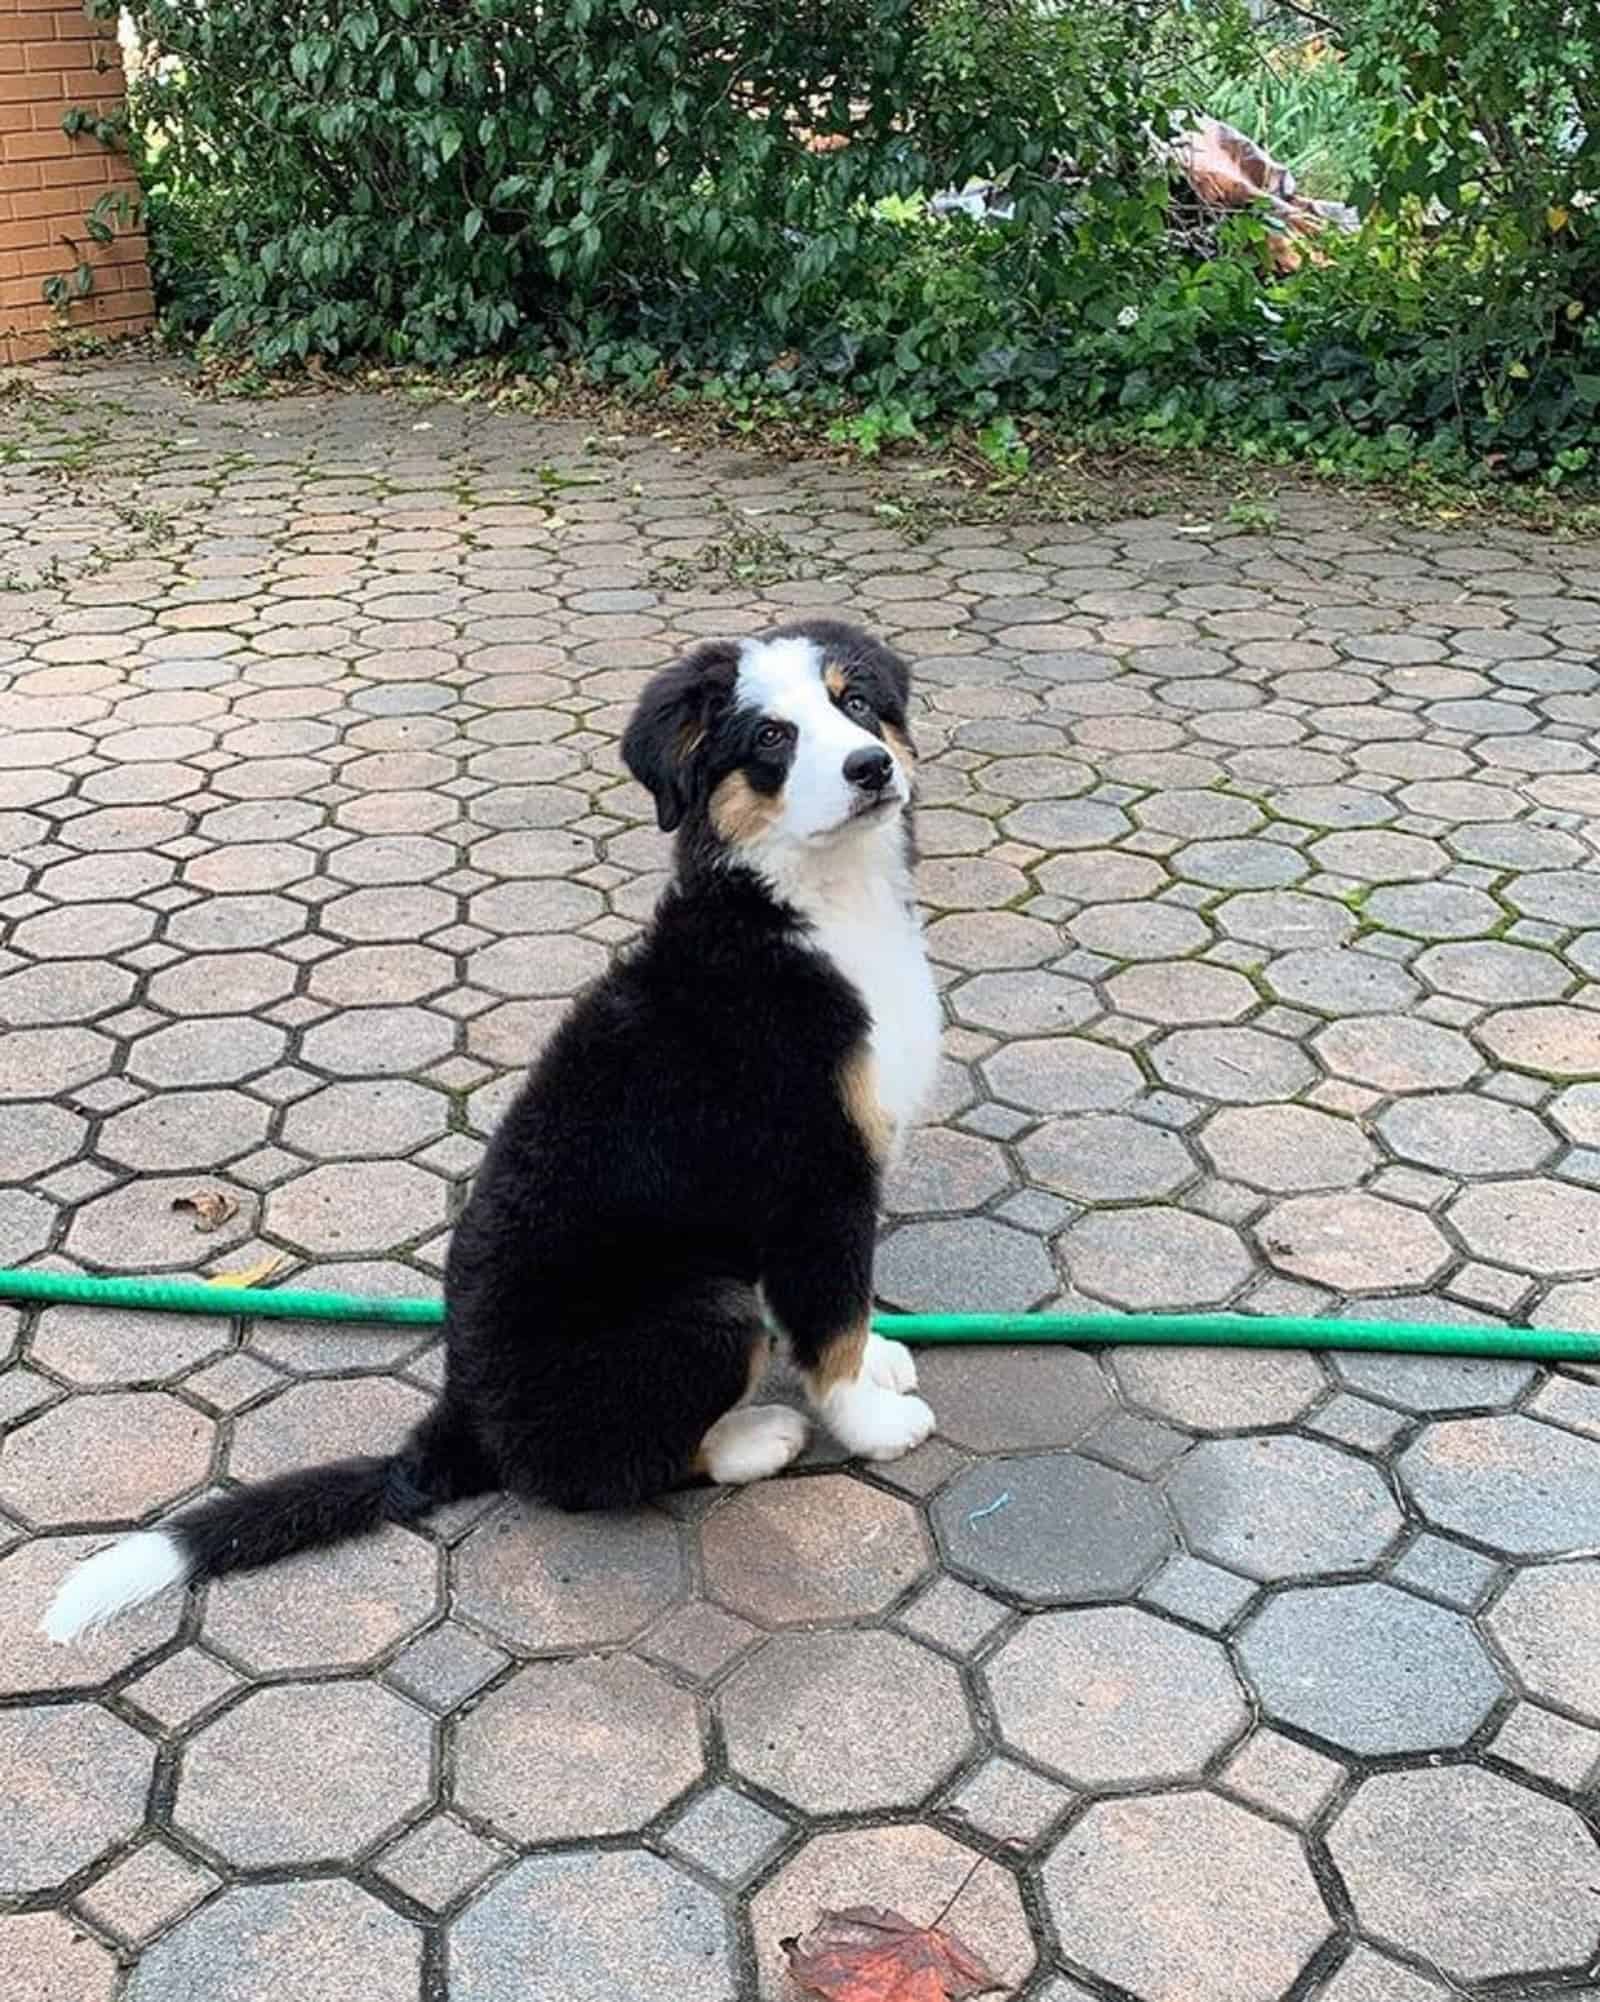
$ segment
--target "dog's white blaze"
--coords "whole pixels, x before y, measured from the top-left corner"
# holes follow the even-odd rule
[[[813,924],[816,944],[859,993],[871,1017],[870,1041],[877,1097],[901,1144],[929,1095],[937,1069],[941,1028],[940,1006],[927,962],[906,865],[898,812],[851,822],[852,789],[842,775],[843,761],[852,749],[880,742],[835,707],[822,680],[820,651],[811,640],[795,638],[743,645],[738,683],[739,701],[795,723],[798,738],[779,823],[744,850],[777,892]],[[897,760],[892,784],[902,805],[909,796],[909,785]]]
[[[178,1539],[161,1531],[148,1531],[131,1534],[79,1564],[60,1587],[42,1623],[41,1630],[52,1642],[65,1644],[186,1579],[191,1565]]]

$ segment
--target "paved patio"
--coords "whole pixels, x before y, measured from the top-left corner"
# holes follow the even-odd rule
[[[402,398],[202,405],[137,365],[45,376],[0,405],[0,1257],[117,1271],[256,1270],[354,1289],[433,1291],[451,1210],[516,1077],[566,1002],[649,913],[666,853],[616,743],[643,674],[687,641],[822,605],[870,620],[919,661],[925,901],[951,1022],[940,1105],[893,1190],[879,1270],[887,1305],[1019,1309],[1062,1303],[1600,1324],[1600,550],[1506,531],[1410,531],[1328,498],[1286,499],[1271,533],[1183,516],[1086,526],[932,526],[849,470],[786,467]],[[425,1403],[438,1358],[413,1332],[0,1310],[0,1997],[15,2002],[781,2002],[781,1941],[827,1905],[866,1900],[950,1924],[1029,2002],[1411,2002],[1600,1996],[1600,1370],[1300,1354],[939,1350],[922,1365],[941,1436],[898,1466],[843,1470],[821,1444],[794,1478],[597,1522],[479,1507],[155,1609],[74,1653],[49,1648],[34,1624],[72,1558],[215,1482],[394,1441]],[[200,1191],[238,1204],[210,1236],[174,1200]]]

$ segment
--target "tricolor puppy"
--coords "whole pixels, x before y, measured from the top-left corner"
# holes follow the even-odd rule
[[[788,1406],[747,1403],[779,1330],[824,1422],[853,1454],[888,1460],[920,1444],[934,1426],[907,1350],[868,1332],[880,1181],[934,1079],[941,1021],[912,900],[907,666],[856,628],[806,619],[757,639],[703,644],[650,682],[623,738],[627,766],[653,792],[662,829],[677,831],[675,875],[643,940],[575,1002],[495,1134],[453,1237],[445,1279],[447,1368],[440,1400],[397,1454],[330,1463],[230,1493],[94,1555],[64,1583],[44,1627],[62,1641],[180,1581],[211,1578],[422,1516],[445,1501],[497,1488],[573,1511],[634,1505],[692,1477],[747,1483],[779,1472],[803,1447],[807,1424]]]

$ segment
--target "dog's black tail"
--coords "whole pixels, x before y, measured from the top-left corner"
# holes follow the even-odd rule
[[[345,1459],[293,1472],[214,1498],[160,1528],[131,1534],[80,1564],[62,1585],[41,1626],[50,1639],[65,1643],[174,1585],[268,1565],[286,1556],[375,1532],[385,1524],[413,1522],[445,1502],[496,1487],[498,1479],[461,1416],[446,1401],[433,1408],[395,1455]]]

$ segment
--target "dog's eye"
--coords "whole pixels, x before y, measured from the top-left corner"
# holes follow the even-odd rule
[[[779,723],[768,722],[762,725],[756,734],[755,742],[758,747],[764,749],[772,749],[781,745],[786,741],[788,734],[787,727]]]
[[[847,690],[842,699],[842,707],[849,713],[856,716],[867,716],[873,713],[871,704],[865,696],[856,690]]]

